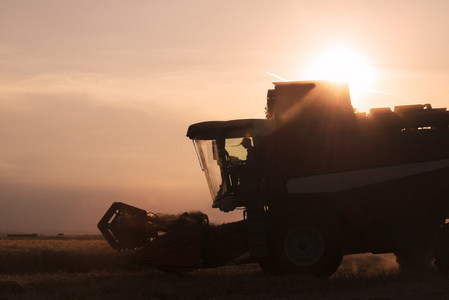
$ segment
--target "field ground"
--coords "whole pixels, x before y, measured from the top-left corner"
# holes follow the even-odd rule
[[[347,256],[338,271],[330,278],[314,278],[295,276],[272,276],[265,273],[256,264],[199,270],[183,274],[168,274],[155,270],[149,270],[115,259],[116,254],[102,238],[97,236],[72,237],[0,238],[0,300],[41,299],[275,299],[449,299],[449,278],[435,270],[420,272],[401,273],[392,254],[378,255],[365,254]]]

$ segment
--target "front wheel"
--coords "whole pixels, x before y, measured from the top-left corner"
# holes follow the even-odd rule
[[[316,276],[331,276],[338,268],[341,263],[343,255],[342,246],[342,234],[337,222],[329,213],[321,211],[319,212],[312,208],[307,207],[303,207],[292,215],[280,219],[271,241],[271,253],[270,262],[265,264],[271,271],[276,273],[299,274],[306,274]]]
[[[325,241],[323,236],[317,228],[309,225],[300,225],[298,226],[293,226],[288,230],[286,235],[284,238],[284,250],[286,258],[295,265],[302,267],[306,267],[317,263],[323,255],[325,250]]]
[[[401,271],[423,271],[431,269],[433,260],[432,253],[432,249],[422,248],[404,248],[406,249],[401,249],[393,253],[396,257],[396,261]]]

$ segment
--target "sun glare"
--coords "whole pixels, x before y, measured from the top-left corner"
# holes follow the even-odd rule
[[[374,73],[372,68],[370,67],[365,58],[360,55],[356,52],[346,47],[336,47],[320,53],[319,53],[306,70],[305,76],[311,80],[326,80],[348,82],[351,93],[351,96],[357,96],[368,91],[370,89],[373,79]]]

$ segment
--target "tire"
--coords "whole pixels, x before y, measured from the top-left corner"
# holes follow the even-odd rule
[[[260,264],[264,269],[279,274],[303,274],[315,276],[330,276],[335,273],[341,263],[343,255],[342,246],[342,235],[340,227],[333,217],[328,213],[309,206],[302,206],[293,210],[284,211],[285,215],[284,218],[278,218],[279,221],[275,223],[276,230],[271,238],[270,243],[271,256],[269,260]]]
[[[447,274],[449,270],[449,224],[445,224],[438,230],[437,237],[436,246],[433,253],[434,260],[434,264],[442,273]]]
[[[398,263],[399,267],[402,272],[415,271],[421,271],[430,270],[432,267],[433,258],[432,255],[432,249],[408,248],[406,249],[402,249],[394,253],[396,257],[396,262]]]

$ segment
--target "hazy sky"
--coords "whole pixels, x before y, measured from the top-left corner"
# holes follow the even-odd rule
[[[198,121],[264,117],[266,91],[277,79],[268,72],[289,80],[320,79],[306,77],[312,62],[322,53],[337,46],[344,46],[363,58],[374,74],[368,87],[370,91],[353,98],[354,107],[366,112],[371,107],[426,103],[444,107],[449,105],[449,34],[448,1],[381,1],[298,1],[160,1],[0,0],[0,232],[96,232],[96,224],[112,201],[123,201],[150,211],[175,213],[190,210],[201,210],[209,214],[212,221],[223,221],[228,215],[211,209],[211,199],[191,141],[185,137],[187,126]],[[241,211],[230,217],[241,217]]]

